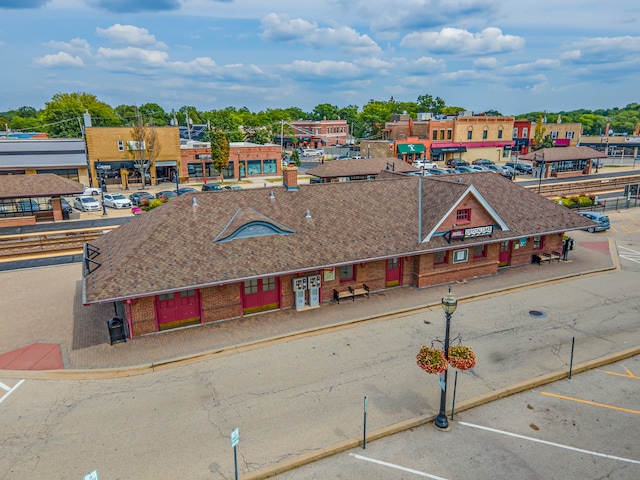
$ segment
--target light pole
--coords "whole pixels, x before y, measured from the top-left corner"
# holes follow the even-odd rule
[[[176,195],[179,195],[179,172],[177,167],[176,166],[175,173],[176,193]]]
[[[534,153],[534,160],[540,165],[539,170],[539,177],[538,194],[540,194],[543,175],[545,174],[546,166],[544,160],[544,153],[542,156],[542,161],[538,161],[537,158],[537,153]]]
[[[104,192],[106,188],[106,184],[104,179],[103,177],[104,173],[102,169],[99,172],[99,179],[101,188],[100,193],[101,191],[101,199],[103,211],[103,216],[107,216],[107,212],[105,203],[104,202]]]
[[[444,344],[444,352],[445,359],[449,360],[449,352],[450,322],[451,318],[457,307],[457,299],[452,294],[449,286],[449,291],[446,296],[441,300],[442,307],[445,313],[446,322],[446,326]],[[433,426],[439,429],[445,431],[449,429],[448,420],[446,414],[446,403],[447,381],[447,370],[444,370],[443,374],[443,382],[441,385],[441,392],[440,409]]]

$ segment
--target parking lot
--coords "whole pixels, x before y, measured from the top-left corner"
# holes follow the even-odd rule
[[[640,422],[640,357],[636,357],[490,403],[455,415],[449,432],[438,431],[430,424],[365,444],[367,449],[357,448],[276,476],[280,480],[299,480],[328,478],[357,480],[429,478],[438,479],[600,479],[632,480],[640,478],[640,445],[637,440],[637,432]],[[433,380],[433,388],[438,389],[437,380]]]

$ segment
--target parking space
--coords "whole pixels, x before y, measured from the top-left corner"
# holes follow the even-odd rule
[[[0,380],[0,404],[9,398],[13,392],[14,392],[26,381],[23,379],[18,380],[12,379],[10,380]]]
[[[618,363],[484,405],[455,415],[450,432],[440,432],[429,424],[372,442],[367,442],[366,449],[357,448],[277,476],[279,480],[290,479],[347,478],[351,480],[431,478],[436,479],[476,479],[603,478],[629,480],[640,478],[640,445],[637,440],[637,431],[640,426],[640,357],[634,357]]]

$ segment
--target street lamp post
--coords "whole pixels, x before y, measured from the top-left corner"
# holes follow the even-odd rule
[[[101,199],[103,211],[103,216],[107,216],[107,212],[105,203],[104,202],[104,192],[106,188],[106,184],[103,176],[104,174],[102,168],[99,172],[99,178],[101,189],[100,188],[101,195]]]
[[[446,326],[444,342],[444,355],[448,362],[449,356],[450,321],[453,314],[457,307],[457,299],[452,295],[450,287],[447,295],[442,300],[442,307],[445,313],[446,322]],[[447,369],[443,371],[443,382],[441,385],[441,390],[440,409],[434,423],[434,426],[439,429],[445,431],[449,429],[448,420],[446,414],[447,373]]]
[[[542,156],[542,161],[538,161],[539,165],[540,165],[539,170],[539,177],[538,194],[540,194],[541,188],[542,179],[545,173],[546,167],[544,160],[544,153]],[[534,154],[534,158],[535,158],[537,162],[537,154]]]
[[[176,191],[176,195],[179,195],[179,172],[177,167],[175,170],[175,175]]]

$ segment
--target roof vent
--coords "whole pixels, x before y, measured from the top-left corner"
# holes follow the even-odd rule
[[[306,209],[305,218],[310,219],[311,217],[310,211],[308,210],[307,211]]]
[[[457,179],[457,183],[461,183],[462,181],[462,180],[459,176]]]
[[[275,196],[273,191],[270,191],[269,198],[271,199],[275,199]]]
[[[192,199],[192,206],[197,207],[198,205],[197,200],[194,196]]]

